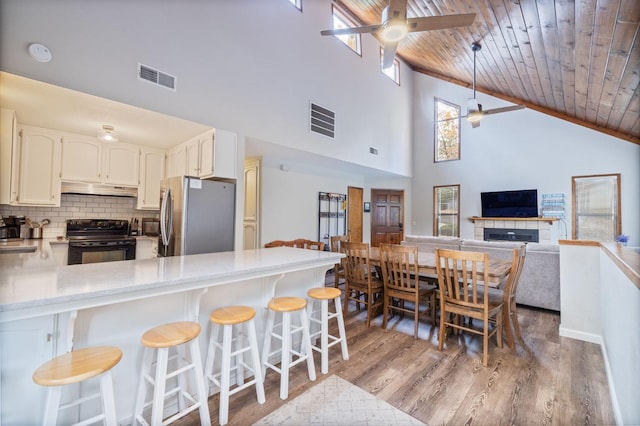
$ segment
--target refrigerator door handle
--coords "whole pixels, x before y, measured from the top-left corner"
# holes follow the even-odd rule
[[[163,197],[161,206],[160,211],[160,228],[162,238],[162,242],[164,246],[168,246],[170,238],[169,232],[171,231],[172,225],[166,226],[168,225],[167,220],[168,208],[170,208],[171,190],[167,188]],[[172,221],[171,216],[168,220]],[[168,214],[171,214],[170,210]]]

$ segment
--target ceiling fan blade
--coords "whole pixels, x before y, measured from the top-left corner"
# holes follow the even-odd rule
[[[383,56],[383,60],[382,69],[386,69],[392,66],[394,62],[396,52],[398,43],[387,43],[384,45]]]
[[[472,24],[476,15],[475,13],[471,13],[467,14],[448,15],[440,16],[436,16],[412,18],[407,19],[409,27],[409,32],[416,32],[423,31],[444,29],[457,27],[468,26]]]
[[[483,114],[486,115],[494,114],[523,109],[526,107],[523,105],[518,105],[514,106],[506,107],[491,109],[483,111]]]
[[[320,35],[344,35],[366,33],[373,33],[381,29],[382,25],[376,24],[378,25],[372,25],[356,27],[344,28],[340,29],[322,30]]]
[[[406,16],[407,0],[390,0],[389,4],[388,15],[388,19],[395,19],[400,18],[404,19]]]

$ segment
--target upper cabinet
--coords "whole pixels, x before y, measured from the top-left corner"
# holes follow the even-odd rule
[[[65,135],[62,144],[62,172],[61,177],[63,181],[77,182],[100,183],[137,187],[139,178],[139,160],[140,150],[138,146],[122,143],[115,143],[101,142],[94,138],[72,135]]]
[[[26,125],[20,127],[18,133],[19,137],[14,145],[17,155],[17,161],[19,165],[15,171],[17,182],[12,181],[11,197],[10,204],[48,206],[60,206],[61,176],[61,145],[62,135],[55,131]]]
[[[217,129],[212,129],[171,149],[168,154],[168,176],[188,175],[203,178],[215,177],[233,179],[237,179],[237,137],[235,133]]]
[[[147,148],[141,148],[140,165],[140,184],[138,188],[137,209],[147,209],[158,210],[160,206],[159,193],[160,195],[160,181],[165,177],[165,155],[164,151]]]

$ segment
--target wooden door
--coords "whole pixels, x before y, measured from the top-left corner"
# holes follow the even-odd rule
[[[403,232],[403,224],[404,220],[403,213],[403,207],[404,191],[397,190],[372,189],[372,207],[371,212],[372,216],[371,231],[371,245],[377,247],[381,243],[400,244],[404,237]]]
[[[362,242],[363,206],[363,189],[355,187],[348,187],[347,202],[347,235],[350,235],[352,242]]]

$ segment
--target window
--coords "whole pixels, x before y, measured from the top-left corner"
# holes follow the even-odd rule
[[[347,15],[334,5],[332,5],[333,29],[341,29],[354,27],[359,25],[355,21],[347,16]],[[337,38],[359,55],[361,55],[361,38],[360,34],[348,34],[346,35],[336,35]]]
[[[459,237],[459,193],[460,185],[449,185],[447,186],[434,186],[434,209],[433,232],[433,236],[448,236]]]
[[[289,0],[289,2],[295,6],[298,10],[302,11],[302,0]]]
[[[572,211],[573,217],[572,238],[580,240],[614,241],[616,237],[621,234],[620,180],[620,174],[581,176],[572,177]]]
[[[399,72],[400,72],[398,59],[394,59],[392,66],[386,68],[382,68],[383,57],[384,53],[383,54],[383,49],[381,46],[380,51],[380,55],[381,71],[392,80],[397,84],[400,85],[400,77]]]
[[[438,162],[456,160],[460,160],[460,106],[435,98],[435,125],[434,162]]]

